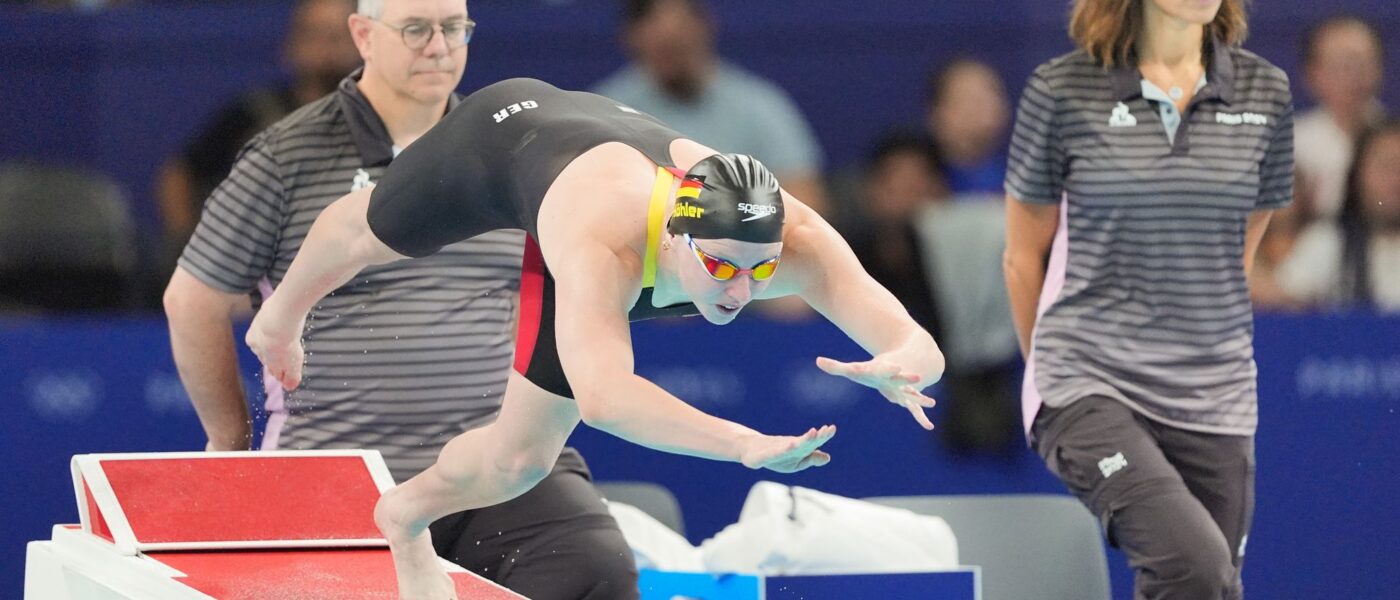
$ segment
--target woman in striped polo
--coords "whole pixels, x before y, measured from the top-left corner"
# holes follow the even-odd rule
[[[1125,550],[1136,573],[1136,597],[1202,600],[1242,597],[1240,571],[1252,514],[1257,399],[1247,272],[1272,210],[1286,205],[1292,197],[1292,106],[1286,74],[1239,45],[1246,33],[1245,0],[1076,0],[1069,28],[1079,50],[1043,63],[1030,77],[1018,110],[1006,180],[1008,228],[1005,274],[1027,368],[1022,407],[1029,440],[1053,472],[1101,519],[1110,542]]]

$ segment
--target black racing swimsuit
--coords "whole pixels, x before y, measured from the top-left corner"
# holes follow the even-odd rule
[[[429,256],[445,246],[497,229],[524,229],[528,235],[521,282],[521,310],[515,369],[531,381],[556,395],[574,397],[559,361],[554,336],[554,284],[536,242],[538,212],[547,191],[561,172],[580,155],[601,144],[618,141],[638,150],[660,167],[675,167],[669,153],[670,143],[681,136],[652,117],[607,98],[590,93],[561,90],[539,80],[511,79],[485,87],[464,99],[450,114],[392,161],[370,196],[368,225],[376,237],[398,253],[413,257]],[[691,316],[699,313],[692,303],[653,308],[650,288],[646,288],[628,318],[633,321],[662,316]]]

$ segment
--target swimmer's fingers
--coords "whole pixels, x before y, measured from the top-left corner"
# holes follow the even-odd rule
[[[878,357],[869,361],[850,363],[837,361],[826,357],[819,357],[816,361],[817,366],[828,374],[844,377],[865,386],[879,389],[889,386],[899,386],[918,383],[921,379],[918,374],[906,372],[897,364]]]
[[[795,468],[794,472],[803,470],[814,467],[819,467],[824,466],[830,462],[831,458],[830,454],[820,450],[813,452],[799,462]]]
[[[258,359],[263,363],[265,376],[270,376],[274,379],[286,390],[293,390],[299,386],[302,376],[302,366],[304,353],[299,340],[294,342],[290,348],[276,349],[269,348],[249,338],[249,345],[253,350]]]
[[[936,404],[936,400],[931,397],[924,394],[912,385],[905,385],[889,393],[887,396],[892,401],[902,405],[926,408],[933,408]]]
[[[812,429],[799,438],[799,442],[795,448],[794,453],[804,455],[808,454],[820,447],[833,438],[836,432],[836,427],[833,425],[825,425],[818,429]]]
[[[924,411],[923,407],[919,405],[910,403],[905,405],[906,408],[920,425],[926,430],[933,430],[935,426]]]
[[[810,458],[824,444],[834,436],[836,429],[833,424],[818,428],[810,429],[801,436],[761,436],[753,440],[753,447],[747,451],[741,460],[748,467],[758,469],[766,469],[787,473],[811,467],[825,465],[830,456]]]
[[[770,459],[773,462],[791,462],[804,458],[822,446],[835,435],[836,429],[834,425],[827,425],[820,428],[810,429],[801,436],[788,438],[789,442]]]
[[[284,364],[283,378],[278,379],[287,390],[293,390],[300,386],[302,378],[304,355],[299,341],[294,343],[290,355]]]
[[[859,382],[872,376],[880,377],[890,370],[886,366],[877,364],[875,360],[862,362],[843,362],[825,357],[818,357],[815,364],[825,372],[832,375],[841,376]]]
[[[822,369],[829,375],[841,376],[841,378],[849,378],[857,372],[854,362],[842,362],[835,359],[823,357],[818,357],[816,360],[816,368]]]
[[[809,468],[823,466],[829,463],[831,458],[829,454],[818,449],[835,435],[836,429],[834,425],[828,425],[818,429],[812,430],[800,438],[801,440],[794,448],[785,454],[785,459],[778,464],[775,469],[787,473],[798,472]]]
[[[299,387],[301,380],[301,368],[300,361],[296,361],[290,366],[283,369],[277,379],[282,386],[287,390],[294,390]]]
[[[305,355],[300,333],[306,328],[304,319],[282,326],[274,319],[275,315],[265,309],[257,314],[249,327],[245,336],[245,342],[264,365],[265,375],[273,378],[285,389],[295,389],[301,382]]]
[[[891,402],[906,408],[919,424],[926,430],[934,430],[934,425],[923,410],[936,405],[936,400],[920,392],[913,385],[906,385],[896,389],[881,389],[882,394]]]
[[[876,369],[880,368],[872,361],[860,362],[843,362],[825,357],[818,357],[815,364],[825,372],[831,375],[840,376],[867,386],[872,376],[877,375]]]
[[[921,393],[916,386],[922,378],[917,374],[904,371],[899,365],[878,356],[870,361],[858,363],[846,363],[823,357],[817,358],[817,366],[829,374],[845,377],[850,380],[875,389],[891,402],[906,408],[920,425],[927,430],[931,430],[935,427],[923,410],[932,407],[936,404],[934,399]]]

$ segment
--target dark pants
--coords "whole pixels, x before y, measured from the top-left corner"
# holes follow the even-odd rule
[[[492,507],[453,514],[439,520],[430,527],[437,554],[533,600],[602,600],[639,598],[637,572],[630,549],[596,489],[580,455],[567,447],[549,476],[521,497]]]
[[[1240,574],[1254,503],[1254,437],[1217,435],[1182,430],[1152,420],[1107,397],[1086,397],[1059,409],[1043,407],[1035,422],[1035,448],[1050,468],[1101,520],[1110,543],[1124,551],[1136,573],[1135,599],[1234,600],[1244,597]]]

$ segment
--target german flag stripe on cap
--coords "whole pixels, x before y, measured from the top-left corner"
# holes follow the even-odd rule
[[[683,179],[677,192],[677,198],[689,198],[698,199],[701,190],[703,186],[702,182],[692,179]]]

